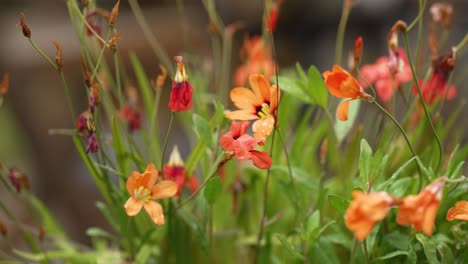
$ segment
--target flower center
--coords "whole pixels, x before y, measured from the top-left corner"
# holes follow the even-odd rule
[[[151,191],[143,186],[141,186],[134,190],[134,194],[133,197],[138,201],[142,202],[146,202],[150,200],[151,198]]]
[[[270,105],[267,103],[263,103],[261,106],[257,107],[257,114],[261,119],[266,118],[271,116],[270,111]]]

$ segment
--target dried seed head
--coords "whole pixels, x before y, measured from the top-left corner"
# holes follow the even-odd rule
[[[85,61],[83,57],[81,57],[81,62],[83,70],[84,77],[86,85],[90,88],[91,86],[91,76]]]
[[[63,68],[63,64],[62,49],[61,45],[56,41],[52,41],[53,44],[56,48],[56,57],[55,57],[57,68],[58,66],[59,71]]]
[[[21,16],[19,24],[22,28],[23,35],[28,38],[31,38],[31,31],[27,24],[25,22],[25,17],[24,13],[21,13]]]
[[[117,31],[118,30],[114,30],[114,36],[108,41],[109,47],[113,50],[115,50],[117,41],[120,40],[120,37]]]
[[[5,96],[7,95],[9,88],[9,77],[8,73],[5,73],[0,83],[0,96],[4,97]]]
[[[120,0],[118,0],[116,4],[114,6],[111,12],[111,13],[109,21],[109,25],[112,29],[115,25],[115,21],[118,15],[119,9]]]

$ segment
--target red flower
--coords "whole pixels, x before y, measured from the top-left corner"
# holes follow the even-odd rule
[[[163,167],[165,179],[173,181],[177,184],[177,192],[174,196],[178,197],[180,193],[187,184],[189,188],[193,193],[198,189],[200,185],[198,180],[193,174],[189,179],[184,166],[184,163],[178,150],[178,146],[174,146],[173,150],[170,156],[169,162]]]
[[[405,53],[402,49],[399,49],[395,52],[391,52],[390,57],[380,57],[374,64],[364,65],[361,70],[364,79],[360,79],[360,83],[364,88],[368,88],[368,82],[374,85],[378,96],[382,101],[386,102],[390,100],[396,90],[400,88],[402,83],[411,81],[412,77],[411,69],[407,61],[407,57]]]
[[[223,135],[220,140],[221,145],[223,149],[229,152],[232,152],[238,160],[246,160],[250,159],[256,167],[264,169],[271,167],[272,161],[267,152],[265,152],[254,150],[255,147],[260,141],[245,133],[249,126],[249,121],[244,121],[242,122],[233,122],[231,125],[230,131]]]
[[[450,74],[454,67],[455,62],[454,61],[454,51],[452,51],[444,56],[440,56],[434,63],[433,72],[429,80],[424,84],[421,80],[419,83],[421,87],[424,100],[428,103],[431,104],[438,100],[445,98],[450,99],[454,98],[456,94],[456,91],[454,86],[447,87],[447,82],[449,78]],[[415,96],[417,93],[417,89],[414,85],[413,90]]]
[[[123,111],[123,115],[128,124],[128,126],[129,130],[133,132],[133,131],[138,130],[141,128],[142,124],[142,114],[141,109],[140,109],[136,107],[132,107],[129,105],[125,105]]]
[[[85,111],[78,116],[76,122],[78,131],[84,136],[86,137],[88,141],[86,149],[85,148],[86,153],[93,152],[91,153],[96,153],[99,149],[99,145],[96,136],[96,131],[93,120],[93,116],[89,111]]]
[[[192,85],[188,81],[188,76],[186,73],[182,56],[176,56],[175,59],[177,65],[177,69],[172,88],[170,97],[170,101],[168,105],[169,109],[173,112],[187,111],[192,109],[192,97],[193,89]]]

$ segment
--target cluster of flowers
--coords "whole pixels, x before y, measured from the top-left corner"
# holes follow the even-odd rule
[[[369,235],[376,223],[383,220],[388,214],[391,208],[396,206],[399,210],[396,220],[398,224],[406,226],[412,225],[417,232],[423,231],[427,235],[432,235],[436,214],[442,198],[443,189],[447,179],[443,177],[437,179],[427,186],[418,195],[409,195],[400,199],[394,197],[386,192],[382,192],[364,193],[360,191],[353,191],[352,195],[354,199],[349,205],[345,217],[345,223],[348,229],[354,232],[356,239],[362,241]],[[456,219],[468,221],[468,201],[459,201],[447,213],[446,219],[450,221]]]

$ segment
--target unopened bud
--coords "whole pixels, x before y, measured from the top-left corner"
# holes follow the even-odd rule
[[[117,31],[115,29],[114,34],[114,36],[108,41],[109,47],[113,50],[115,50],[116,46],[118,40],[120,40],[120,37]]]
[[[4,97],[5,96],[7,95],[9,88],[9,75],[6,73],[5,73],[0,83],[0,96]]]
[[[91,76],[85,61],[83,57],[81,57],[81,62],[83,70],[84,77],[86,85],[89,87],[91,87]]]
[[[163,65],[159,64],[160,72],[157,76],[156,78],[155,85],[156,89],[161,90],[163,87],[168,74],[167,70]]]
[[[53,44],[56,48],[56,57],[55,57],[57,68],[58,66],[59,72],[63,67],[62,49],[62,48],[60,44],[56,41],[52,41]]]
[[[28,38],[31,38],[31,31],[27,24],[25,22],[25,17],[24,13],[21,13],[21,16],[19,24],[22,28],[23,35]]]
[[[391,30],[391,32],[395,32],[399,31],[402,32],[406,32],[408,27],[406,23],[404,21],[400,20],[398,20],[394,25]]]
[[[356,39],[354,47],[354,67],[358,67],[361,61],[363,50],[363,40],[361,36],[360,36]]]
[[[109,25],[112,29],[115,25],[115,22],[118,15],[119,9],[120,0],[118,0],[116,4],[114,6],[111,12],[111,14],[109,20]]]
[[[176,74],[174,78],[174,81],[177,83],[181,83],[188,80],[188,76],[186,73],[184,64],[182,56],[175,56],[174,59],[175,62],[177,67]]]

